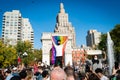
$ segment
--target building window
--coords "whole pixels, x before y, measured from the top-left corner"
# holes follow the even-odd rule
[[[9,18],[9,16],[5,16],[8,18]]]
[[[13,16],[10,17],[13,18]]]

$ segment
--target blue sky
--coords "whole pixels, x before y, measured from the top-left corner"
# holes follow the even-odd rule
[[[116,24],[120,24],[120,0],[0,0],[0,35],[1,37],[2,29],[2,19],[4,12],[9,11],[16,10],[20,10],[22,17],[27,18],[29,18],[32,26],[34,30],[34,47],[38,49],[40,49],[42,46],[41,41],[40,43],[41,36],[43,32],[53,32],[55,27],[56,19],[56,17],[59,11],[59,6],[61,2],[64,4],[65,11],[69,14],[69,20],[72,24],[75,29],[76,35],[76,43],[79,47],[81,44],[85,44],[86,46],[86,39],[87,31],[91,29],[95,29],[99,31],[100,32],[105,33],[113,29]]]

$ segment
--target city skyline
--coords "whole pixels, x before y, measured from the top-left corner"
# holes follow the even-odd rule
[[[3,15],[6,11],[19,10],[20,10],[21,13],[23,17],[28,18],[30,18],[29,19],[34,31],[34,48],[37,49],[41,48],[42,45],[40,41],[42,33],[45,32],[53,32],[55,27],[56,21],[56,17],[59,12],[60,8],[60,5],[61,1],[64,5],[64,8],[66,12],[69,16],[69,20],[72,24],[75,29],[76,35],[76,42],[77,46],[81,46],[79,45],[84,44],[86,45],[86,39],[87,31],[91,29],[95,29],[100,32],[105,33],[106,33],[114,28],[115,25],[120,23],[120,7],[119,5],[120,1],[118,0],[109,0],[111,1],[105,0],[84,0],[69,0],[69,3],[68,0],[50,0],[52,1],[46,0],[28,0],[24,1],[18,0],[0,0],[0,36],[1,38],[2,28],[2,21]]]

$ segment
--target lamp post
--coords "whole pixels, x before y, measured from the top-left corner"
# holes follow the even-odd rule
[[[28,56],[27,52],[24,52],[23,54],[23,58],[24,57]]]
[[[24,52],[23,55],[24,63],[27,68],[27,62],[28,64],[27,58],[24,58],[28,56],[27,52]]]

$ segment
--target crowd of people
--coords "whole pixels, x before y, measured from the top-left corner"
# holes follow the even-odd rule
[[[15,66],[11,68],[10,66],[10,68],[2,69],[0,71],[0,80],[120,80],[120,68],[118,63],[116,61],[117,67],[115,66],[113,69],[113,73],[112,75],[108,75],[104,74],[104,69],[100,67],[95,67],[97,68],[93,70],[90,65],[85,65],[84,70],[84,72],[81,68],[82,65],[76,68],[74,67],[76,66],[72,66],[68,64],[67,66],[61,67],[59,64],[55,63],[55,65],[50,66],[44,63],[40,62],[36,64],[33,65],[35,66],[25,68],[24,65],[20,65],[16,67]],[[98,63],[98,61],[95,61],[95,63]]]
[[[36,62],[33,66],[25,67],[24,64],[19,64],[17,67],[13,66],[15,67],[10,67],[5,69],[1,69],[0,72],[0,80],[47,80],[48,76],[49,78],[50,68],[49,70],[48,65],[46,68],[45,64],[42,63],[38,65],[38,63],[36,66]]]

